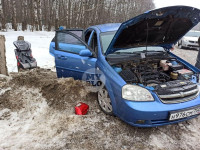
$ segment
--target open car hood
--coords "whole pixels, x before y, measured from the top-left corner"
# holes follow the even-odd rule
[[[150,11],[146,12],[123,23],[121,25],[117,31],[110,44],[105,54],[106,55],[113,53],[118,50],[126,49],[135,47],[156,46],[160,46],[166,49],[170,49],[172,46],[174,44],[190,30],[196,25],[197,25],[200,20],[200,10],[192,7],[184,6],[171,6],[173,7],[168,7],[157,9]]]

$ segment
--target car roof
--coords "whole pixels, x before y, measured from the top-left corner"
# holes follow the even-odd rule
[[[191,30],[187,33],[191,32],[196,33],[200,33],[200,31],[196,30]]]
[[[97,27],[100,31],[101,32],[106,32],[119,30],[117,29],[120,27],[121,23],[108,23],[110,24],[106,24],[96,25],[92,27]]]

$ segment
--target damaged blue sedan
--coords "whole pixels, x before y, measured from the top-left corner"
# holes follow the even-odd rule
[[[200,10],[192,7],[182,6],[172,6],[158,9],[146,12],[121,24],[119,23],[98,25],[92,26],[84,30],[69,29],[56,31],[55,37],[52,41],[50,47],[50,52],[55,58],[56,69],[58,77],[72,77],[78,80],[86,80],[83,76],[87,74],[90,80],[94,78],[98,71],[101,71],[105,80],[99,76],[103,86],[98,89],[98,102],[101,109],[107,114],[116,116],[131,125],[141,127],[152,127],[176,123],[190,119],[198,116],[200,112],[199,77],[200,71],[192,65],[170,52],[170,50],[176,42],[180,39],[200,21]]]

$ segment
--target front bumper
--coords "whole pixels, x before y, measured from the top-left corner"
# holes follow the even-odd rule
[[[167,125],[180,122],[191,119],[198,116],[199,115],[196,115],[181,119],[177,120],[169,121],[169,115],[171,111],[177,111],[186,109],[191,108],[196,106],[200,106],[200,96],[198,96],[198,97],[190,101],[174,104],[165,104],[163,103],[156,97],[154,102],[137,102],[129,101],[122,99],[121,98],[121,102],[118,106],[120,107],[115,110],[117,110],[116,115],[121,119],[129,124],[133,126],[142,127],[154,127],[158,126]]]
[[[173,124],[189,120],[197,117],[198,116],[200,115],[195,115],[193,116],[192,116],[178,120],[173,121],[163,120],[157,120],[145,121],[145,123],[143,124],[135,122],[137,123],[130,122],[126,122],[129,124],[133,126],[140,127],[156,127],[160,126]]]
[[[182,45],[182,46],[190,48],[199,48],[198,42],[196,41],[184,41]]]

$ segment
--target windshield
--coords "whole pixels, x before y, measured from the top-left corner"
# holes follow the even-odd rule
[[[101,33],[100,38],[101,36],[101,41],[103,52],[104,53],[105,53],[108,47],[111,42],[111,41],[113,38],[116,32],[116,31],[112,32],[109,32]]]
[[[127,53],[140,52],[145,50],[150,51],[163,51],[165,50],[161,47],[155,46],[150,47],[152,46],[147,46],[149,47],[136,47],[127,49],[119,50],[118,50],[114,53]],[[112,40],[116,32],[116,31],[114,32],[109,32],[101,33],[100,38],[101,36],[101,41],[103,53],[105,53],[108,48],[108,47]]]
[[[188,32],[185,36],[194,37],[200,37],[200,32],[196,31],[197,32],[193,31]]]

